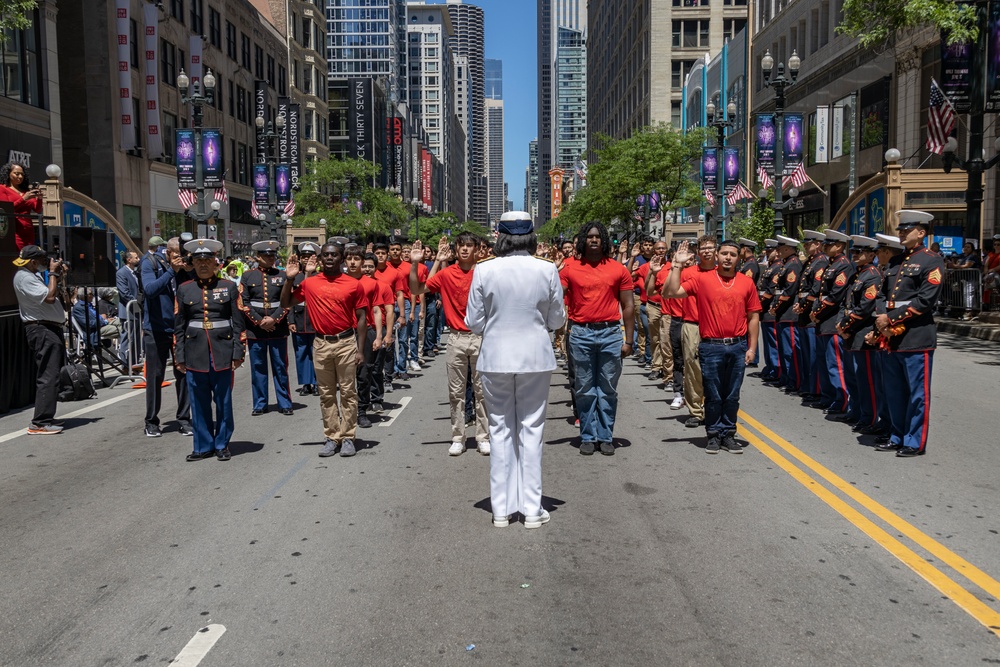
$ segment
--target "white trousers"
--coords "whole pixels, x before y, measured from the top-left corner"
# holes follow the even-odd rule
[[[488,414],[491,446],[490,461],[491,502],[493,516],[501,517],[520,512],[526,517],[540,517],[542,492],[541,464],[544,426],[547,408],[551,371],[532,373],[480,373]]]

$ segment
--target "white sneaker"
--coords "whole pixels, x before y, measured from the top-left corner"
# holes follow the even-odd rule
[[[525,517],[524,527],[529,529],[534,528],[539,528],[550,520],[550,516],[548,512],[543,509],[538,517]]]
[[[492,519],[493,525],[495,527],[501,528],[509,526],[509,516],[496,516],[494,515]]]
[[[490,443],[488,440],[484,440],[477,443],[477,451],[481,454],[485,456],[490,456]]]
[[[681,409],[685,404],[684,398],[676,394],[673,400],[670,405],[670,409],[675,410]]]
[[[422,370],[421,366],[415,360],[411,360],[408,364],[408,370],[412,372],[418,372]]]
[[[463,442],[459,441],[453,441],[448,451],[450,456],[458,456],[462,454],[465,450],[465,446]]]

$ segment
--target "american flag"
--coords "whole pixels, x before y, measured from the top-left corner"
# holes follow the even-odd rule
[[[710,206],[714,206],[716,201],[714,194],[712,193],[710,189],[705,189],[704,194],[705,198]]]
[[[284,209],[284,213],[290,216],[293,216],[295,211],[295,204],[293,199],[289,199],[289,201],[285,204]]]
[[[935,80],[932,77],[929,107],[926,147],[930,152],[940,155],[956,123],[956,114],[953,106]]]
[[[751,199],[755,196],[746,188],[742,182],[739,182],[737,186],[726,197],[726,201],[728,205],[732,206],[736,205],[736,203],[745,199]]]
[[[757,173],[758,179],[764,188],[768,188],[772,187],[773,183],[771,179],[763,165],[759,165],[757,169]]]
[[[259,211],[255,200],[252,200],[250,209],[251,215],[255,220],[259,220]]]
[[[789,175],[784,177],[782,183],[782,188],[783,190],[791,185],[797,188],[801,187],[809,180],[804,167],[804,163],[800,162],[793,172]]]
[[[197,202],[197,190],[178,188],[178,198],[184,210],[191,208]]]
[[[228,192],[224,181],[221,187],[214,190],[214,198],[222,203],[228,203]]]

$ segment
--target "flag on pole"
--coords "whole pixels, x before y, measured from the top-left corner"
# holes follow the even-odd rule
[[[792,185],[797,188],[801,187],[809,180],[804,167],[804,163],[800,162],[793,172],[789,175],[783,178],[782,185],[783,190]]]
[[[732,190],[730,194],[726,196],[726,201],[728,205],[733,206],[740,201],[754,198],[754,195],[746,188],[742,182],[739,182],[736,187]]]
[[[225,182],[223,180],[222,187],[214,189],[214,198],[222,203],[228,203],[228,193]]]
[[[714,194],[709,189],[705,189],[704,194],[705,198],[710,206],[714,206],[716,201]]]
[[[197,202],[197,191],[189,189],[179,188],[178,191],[178,198],[184,210],[191,208]]]
[[[252,218],[255,220],[259,220],[259,211],[256,204],[256,200],[252,200],[250,209]]]
[[[763,187],[768,188],[772,187],[773,183],[771,179],[763,165],[759,165],[757,169],[757,173],[758,179],[763,186]]]
[[[295,204],[293,199],[289,199],[289,201],[285,204],[284,209],[284,213],[289,216],[293,216],[295,211]]]
[[[932,77],[929,105],[926,147],[930,152],[940,155],[956,123],[956,114],[953,106],[935,80]]]

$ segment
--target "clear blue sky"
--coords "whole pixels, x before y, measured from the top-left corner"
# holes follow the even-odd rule
[[[524,176],[528,161],[528,143],[537,137],[537,51],[536,0],[465,0],[466,3],[482,7],[485,15],[486,58],[503,60],[503,91],[505,110],[505,180],[509,185],[509,198],[517,211],[523,208]]]

